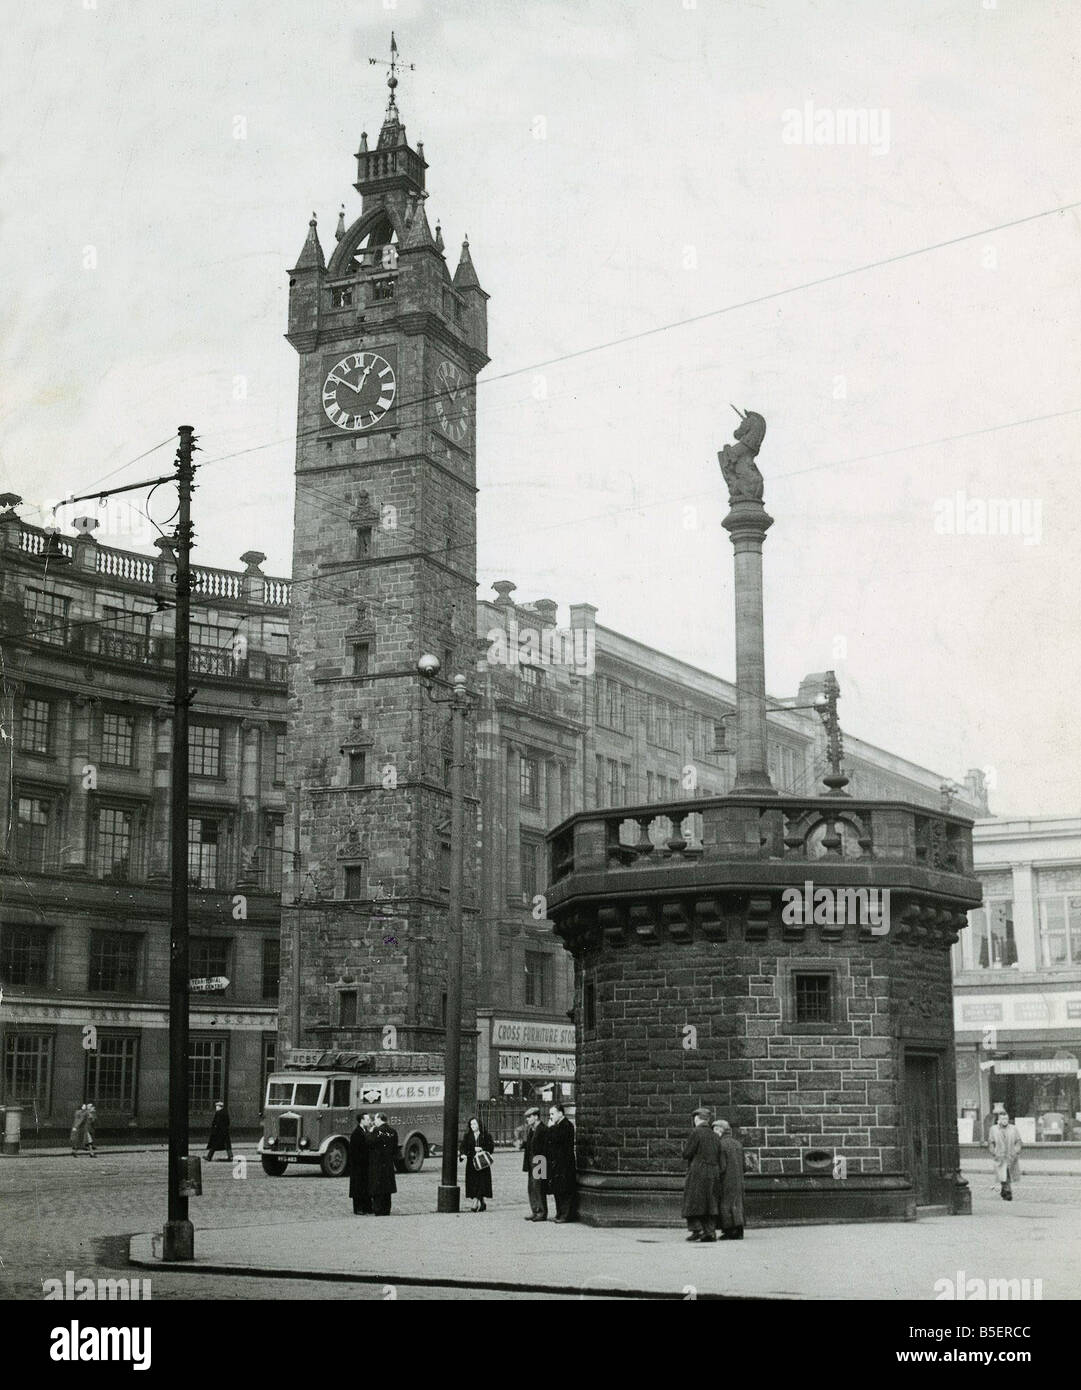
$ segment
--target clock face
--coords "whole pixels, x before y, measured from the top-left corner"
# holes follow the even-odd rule
[[[462,443],[468,431],[468,412],[469,404],[467,383],[464,374],[455,364],[443,359],[436,372],[437,394],[435,405],[435,410],[443,432],[456,443]]]
[[[359,431],[374,425],[383,417],[395,398],[396,382],[392,367],[381,355],[364,351],[345,356],[329,372],[324,383],[322,394],[324,412],[331,421],[341,429]]]

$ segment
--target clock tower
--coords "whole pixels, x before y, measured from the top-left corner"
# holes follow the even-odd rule
[[[475,663],[475,379],[487,362],[486,301],[465,240],[453,278],[446,265],[441,231],[432,232],[427,212],[423,144],[410,147],[396,102],[396,65],[392,62],[386,115],[375,143],[362,134],[356,158],[360,213],[348,226],[344,206],[328,262],[313,219],[290,281],[288,338],[300,357],[291,627],[291,680],[286,775],[293,803],[286,831],[287,886],[283,910],[279,1047],[300,1049],[442,1051],[444,1036],[447,909],[450,863],[449,710],[428,700],[415,669],[423,652],[437,654],[445,679]],[[467,723],[462,1098],[469,1105],[475,1093],[476,794],[473,728]]]

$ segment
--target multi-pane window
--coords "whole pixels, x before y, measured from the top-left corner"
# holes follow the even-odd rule
[[[284,858],[284,816],[280,814],[268,814],[265,819],[263,858],[263,882],[266,890],[272,892],[280,892],[283,880]]]
[[[97,1050],[86,1053],[86,1065],[84,1098],[103,1108],[114,1110],[133,1110],[135,1105],[138,1039],[135,1035],[119,1035],[99,1034]]]
[[[605,779],[606,761],[599,754],[596,758],[595,791],[596,802],[598,806],[604,806],[606,801],[605,792]]]
[[[284,784],[286,777],[286,734],[282,732],[274,732],[274,761],[273,780],[275,784]]]
[[[132,766],[134,758],[134,742],[135,720],[133,716],[105,711],[102,721],[101,756],[102,762],[110,765],[126,767]]]
[[[1081,963],[1081,893],[1068,894],[1039,895],[1041,953],[1040,963],[1042,968],[1056,968]]]
[[[221,776],[221,738],[222,730],[218,727],[206,725],[192,725],[189,730],[189,775],[215,778]]]
[[[525,1004],[539,1007],[549,1007],[551,996],[551,957],[547,953],[526,951],[525,956]]]
[[[23,751],[46,755],[51,752],[52,705],[50,701],[36,698],[25,698],[22,703],[20,726],[20,746]]]
[[[190,979],[201,980],[230,978],[230,958],[232,941],[227,938],[211,938],[192,938],[189,945]],[[225,993],[227,986],[202,992],[211,995],[220,995]]]
[[[832,976],[828,974],[796,973],[793,977],[795,1021],[799,1023],[829,1023],[832,1017]]]
[[[48,976],[49,931],[42,927],[7,924],[0,927],[0,982],[16,986],[30,987],[47,985]]]
[[[265,1001],[277,1001],[279,992],[280,966],[280,938],[273,936],[263,938],[262,947],[261,997]]]
[[[95,833],[95,862],[96,872],[99,877],[120,881],[127,881],[131,875],[134,832],[134,815],[130,810],[114,807],[99,807],[97,811]]]
[[[971,968],[982,969],[998,969],[1013,965],[1018,961],[1015,943],[1012,900],[1007,898],[988,898],[982,908],[970,913],[969,920],[970,924],[969,945]]]
[[[653,697],[650,702],[649,740],[655,745],[666,748],[674,748],[676,712],[673,706],[667,701],[658,697]]]
[[[601,677],[598,681],[597,706],[597,717],[599,722],[607,727],[621,731],[627,731],[627,687],[609,678]]]
[[[647,770],[646,777],[646,794],[647,802],[651,802],[657,798],[656,779],[655,773],[651,770]]]
[[[27,797],[19,796],[17,804],[15,850],[17,863],[22,867],[35,872],[43,872],[47,862],[50,813],[50,802],[37,797]]]
[[[67,640],[70,604],[71,599],[39,590],[27,588],[25,592],[25,603],[31,635],[40,641],[58,645],[65,645]]]
[[[51,1034],[32,1032],[19,1032],[10,1030],[6,1034],[4,1058],[5,1097],[12,1102],[36,1104],[39,1111],[49,1111],[53,1053],[53,1038]]]
[[[723,752],[727,751],[727,724],[726,720],[722,719],[713,721],[712,727],[713,731],[713,747],[708,751],[715,752]]]
[[[236,635],[233,629],[217,625],[192,620],[189,627],[190,641],[192,645],[201,647],[226,650],[232,648]]]
[[[98,631],[98,653],[103,657],[127,661],[143,661],[147,653],[147,640],[149,629],[149,615],[125,611],[121,608],[105,606],[104,620]]]
[[[262,1077],[260,1095],[260,1111],[262,1111],[267,1093],[269,1077],[274,1072],[276,1061],[276,1036],[264,1036],[262,1048]]]
[[[353,290],[351,286],[333,287],[331,291],[332,308],[347,308],[352,306],[353,300]]]
[[[351,750],[348,755],[349,761],[349,785],[364,785],[367,780],[367,753],[359,750]]]
[[[367,864],[364,862],[345,866],[344,871],[344,898],[354,900],[361,900],[367,898]]]
[[[525,684],[536,688],[540,686],[542,678],[542,674],[539,668],[526,662],[520,662],[518,668],[520,678]]]
[[[539,807],[539,768],[537,759],[528,757],[521,757],[519,766],[520,778],[520,801],[523,806],[532,807]]]
[[[225,1039],[193,1037],[189,1041],[189,1104],[191,1108],[212,1106],[216,1100],[225,1100]]]
[[[541,845],[536,839],[523,836],[520,841],[521,890],[524,901],[529,904],[540,891],[540,857]]]
[[[135,993],[137,988],[139,956],[142,938],[134,933],[92,931],[90,936],[88,990],[92,992],[112,992]]]
[[[217,819],[204,817],[191,817],[188,821],[188,881],[190,887],[213,888],[218,887],[220,823]]]

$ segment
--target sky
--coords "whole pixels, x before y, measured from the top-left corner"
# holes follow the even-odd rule
[[[191,0],[169,7],[123,0],[6,0],[0,129],[3,292],[0,485],[24,497],[23,516],[40,523],[53,497],[169,472],[176,425],[191,422],[201,438],[196,562],[237,567],[243,550],[265,551],[267,574],[289,573],[298,359],[285,340],[288,278],[314,210],[328,251],[341,202],[356,216],[355,148],[382,123],[390,28],[407,63],[397,95],[410,140],[426,144],[429,221],[442,223],[452,270],[464,234],[489,301],[490,363],[478,385],[479,594],[510,578],[518,599],[596,604],[599,622],[730,679],[734,673],[732,566],[717,453],[737,425],[731,402],[768,420],[759,464],[774,525],[765,544],[766,675],[771,694],[793,696],[807,671],[837,670],[845,728],[956,779],[983,767],[996,814],[1079,814],[1081,643],[1070,560],[1079,547],[1081,215],[1078,6],[1070,0],[581,0],[571,4],[501,0]],[[115,546],[150,549],[150,521],[113,503],[97,536]]]

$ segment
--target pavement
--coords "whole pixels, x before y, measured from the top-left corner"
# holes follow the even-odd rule
[[[486,1213],[435,1214],[436,1173],[401,1179],[409,1194],[391,1218],[352,1217],[345,1198],[342,1213],[326,1218],[197,1230],[195,1261],[168,1263],[155,1258],[153,1234],[136,1235],[129,1246],[130,1263],[147,1270],[371,1283],[390,1289],[413,1285],[584,1297],[609,1295],[669,1299],[935,1299],[945,1292],[941,1280],[976,1279],[1040,1279],[1042,1299],[1077,1299],[1081,1291],[1081,1162],[1067,1174],[1028,1175],[1012,1204],[1002,1204],[986,1163],[969,1167],[974,1211],[971,1217],[925,1217],[916,1222],[748,1229],[744,1242],[686,1243],[684,1230],[647,1228],[598,1229],[577,1224],[529,1223],[519,1164],[497,1164],[494,1199]],[[197,1201],[191,1211],[198,1228]]]

